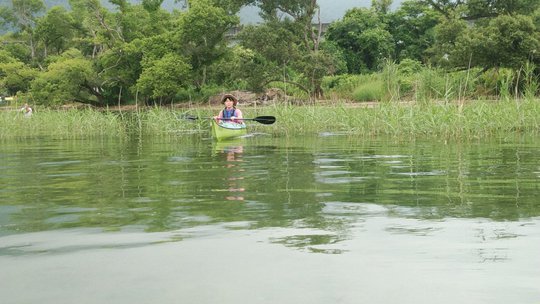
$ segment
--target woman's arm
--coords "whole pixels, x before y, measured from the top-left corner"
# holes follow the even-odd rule
[[[220,121],[223,117],[223,110],[221,110],[217,116],[214,116],[215,121],[218,123],[220,122]]]

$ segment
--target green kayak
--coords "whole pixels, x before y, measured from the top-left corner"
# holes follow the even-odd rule
[[[229,122],[221,122],[218,124],[213,118],[211,121],[212,130],[212,134],[214,138],[218,141],[225,140],[241,136],[248,134],[247,133],[246,125],[243,123],[241,124]]]

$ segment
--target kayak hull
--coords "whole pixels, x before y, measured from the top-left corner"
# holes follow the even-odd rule
[[[243,124],[239,124],[228,122],[222,122],[218,124],[215,120],[212,119],[211,122],[212,134],[213,138],[219,141],[235,138],[246,135],[247,133],[246,125],[242,123]]]

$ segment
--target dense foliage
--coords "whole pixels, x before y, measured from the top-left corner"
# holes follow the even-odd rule
[[[18,95],[38,104],[53,105],[74,101],[96,105],[139,102],[143,103],[166,103],[205,98],[209,95],[233,89],[242,89],[260,92],[271,86],[288,86],[303,96],[318,99],[331,95],[360,100],[384,100],[423,97],[441,99],[498,97],[511,95],[533,97],[539,94],[540,38],[540,2],[536,0],[503,1],[499,0],[407,0],[395,11],[389,10],[392,0],[372,0],[372,8],[353,8],[326,28],[318,20],[319,9],[316,0],[207,0],[176,1],[179,7],[171,12],[162,8],[163,0],[142,0],[138,5],[126,0],[109,0],[110,6],[104,7],[99,0],[69,0],[69,9],[56,5],[48,9],[43,0],[11,0],[0,6],[0,27],[7,33],[0,37],[0,95]],[[241,26],[237,14],[246,5],[258,5],[264,22],[257,25]]]

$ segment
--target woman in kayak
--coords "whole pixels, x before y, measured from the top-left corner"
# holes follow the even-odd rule
[[[237,98],[230,94],[225,94],[222,99],[220,103],[224,104],[225,108],[219,112],[218,116],[213,117],[217,123],[224,122],[230,122],[239,124],[243,124],[243,116],[242,111],[236,108],[237,102]]]

